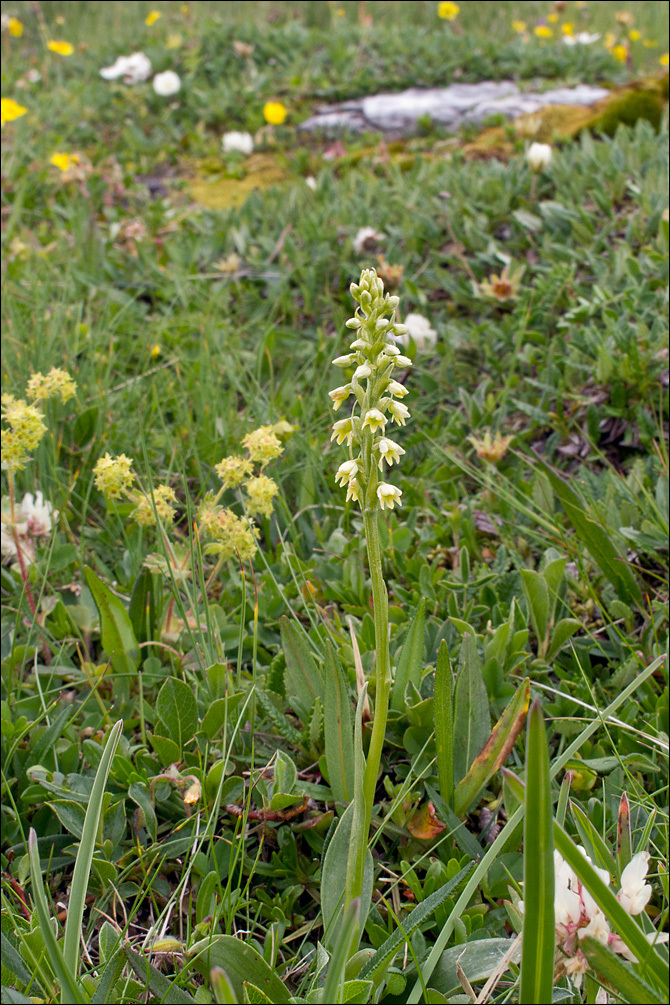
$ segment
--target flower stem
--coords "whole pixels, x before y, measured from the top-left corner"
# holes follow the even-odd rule
[[[8,469],[8,489],[10,504],[11,532],[17,552],[17,556],[21,575],[29,604],[32,614],[36,615],[37,611],[28,579],[28,575],[24,560],[20,538],[16,526],[15,486],[13,470]]]

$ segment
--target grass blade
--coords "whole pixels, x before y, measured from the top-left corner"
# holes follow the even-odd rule
[[[321,1001],[331,1003],[338,1003],[342,1001],[342,996],[341,992],[346,964],[349,958],[351,948],[354,941],[358,942],[359,920],[361,903],[359,898],[355,898],[350,904],[341,923],[332,955],[328,967]]]
[[[78,973],[79,953],[79,943],[87,888],[100,820],[106,783],[124,723],[120,720],[111,728],[95,777],[84,820],[82,836],[77,854],[72,881],[63,947],[63,959],[69,973],[74,975]]]
[[[540,701],[535,699],[528,718],[526,758],[526,798],[524,831],[524,919],[519,1002],[524,1005],[551,1001],[552,995],[555,946],[553,841],[552,836],[553,814],[549,765],[549,751]]]
[[[638,1005],[661,1005],[667,1001],[667,997],[662,997],[635,973],[633,969],[607,947],[592,937],[586,937],[580,943],[580,948],[599,978],[615,989],[617,998]]]
[[[453,676],[446,640],[441,641],[436,664],[434,694],[434,713],[438,776],[441,795],[447,805],[453,808],[454,796],[454,722],[453,699]]]

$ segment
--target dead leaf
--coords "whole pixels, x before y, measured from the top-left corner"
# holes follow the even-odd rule
[[[422,840],[432,840],[445,830],[446,826],[437,816],[434,806],[432,802],[427,802],[414,813],[408,822],[407,828],[413,836]]]

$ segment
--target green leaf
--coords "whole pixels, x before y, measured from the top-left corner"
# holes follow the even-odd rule
[[[185,743],[192,739],[198,727],[197,703],[192,689],[180,679],[170,676],[163,684],[156,700],[156,713],[168,732],[169,737],[177,746],[181,754]]]
[[[48,804],[55,814],[62,825],[72,834],[77,838],[81,840],[85,813],[85,809],[83,805],[73,800],[66,800],[56,799],[50,801]]]
[[[361,904],[359,898],[354,898],[350,904],[338,928],[337,938],[334,945],[332,954],[329,962],[321,1000],[325,1003],[340,1003],[346,1000],[341,994],[345,968],[354,938],[358,942],[359,920]]]
[[[77,417],[72,428],[72,433],[75,444],[80,449],[84,447],[91,439],[95,432],[98,413],[98,406],[92,406],[80,413]]]
[[[476,644],[474,637],[468,632],[463,637],[460,656],[461,669],[456,682],[454,701],[454,783],[465,777],[472,763],[488,739],[491,727],[488,697]]]
[[[328,947],[333,945],[337,930],[337,916],[342,907],[347,886],[347,869],[350,846],[352,845],[352,830],[354,819],[355,805],[352,801],[344,812],[328,845],[323,860],[321,878],[321,904],[324,932],[324,944]],[[361,913],[361,926],[364,926],[372,897],[374,866],[372,856],[368,848],[366,852],[363,891],[361,902],[364,909]]]
[[[120,978],[124,963],[124,955],[122,949],[119,949],[108,961],[100,978],[98,984],[94,993],[90,1000],[90,1005],[111,1005],[111,1003],[118,1000],[118,995],[115,986],[118,979]]]
[[[353,726],[348,683],[343,669],[329,640],[326,644],[325,664],[324,711],[325,754],[330,786],[335,802],[348,803],[353,798],[354,780]]]
[[[555,944],[554,900],[555,896],[552,829],[553,813],[549,767],[549,751],[540,701],[536,699],[532,705],[528,720],[526,755],[526,772],[524,834],[524,906],[523,943],[519,999],[520,1005],[534,1005],[539,1002],[552,1002]]]
[[[606,946],[589,936],[580,941],[579,946],[600,980],[615,989],[617,1000],[623,1000],[635,1005],[662,1005],[667,1002],[667,996],[662,997],[635,972],[630,963],[626,963]]]
[[[405,691],[410,680],[418,687],[420,683],[423,663],[425,612],[425,599],[422,598],[411,622],[396,666],[394,682],[392,687],[390,705],[393,710],[403,711],[405,707]]]
[[[472,862],[461,870],[450,880],[436,890],[415,907],[403,921],[402,928],[397,928],[393,933],[376,951],[374,955],[361,969],[358,976],[363,980],[372,980],[374,987],[378,986],[386,975],[388,968],[402,946],[411,939],[412,934],[424,924],[458,888],[475,866]]]
[[[563,507],[567,518],[579,539],[589,552],[604,574],[614,587],[620,599],[627,603],[642,600],[640,588],[628,565],[618,552],[601,522],[588,515],[588,506],[542,458],[536,457],[536,461],[546,473]]]
[[[101,629],[101,639],[103,647],[110,659],[114,673],[120,676],[114,680],[114,698],[121,708],[128,699],[130,692],[130,677],[136,673],[140,664],[140,649],[128,614],[123,603],[99,578],[89,567],[85,566],[85,577],[99,613]]]
[[[470,983],[485,980],[499,967],[502,959],[511,951],[515,940],[502,938],[489,938],[450,947],[442,953],[430,979],[430,987],[445,995],[462,988],[457,974],[459,965]],[[552,1002],[551,995],[545,1002]],[[518,961],[518,951],[514,958]],[[456,1000],[449,997],[450,1001]]]
[[[127,961],[140,981],[148,987],[152,994],[164,1005],[194,1005],[194,998],[178,987],[174,981],[170,979],[150,964],[148,959],[135,953],[127,942],[122,948]]]
[[[462,821],[457,817],[452,808],[448,806],[442,797],[429,782],[425,782],[426,793],[433,802],[436,811],[439,819],[448,826],[450,832],[461,851],[475,861],[480,860],[484,853],[482,846],[474,835],[470,832]]]
[[[271,999],[263,992],[253,984],[245,981],[244,984],[244,997],[243,1001],[249,1005],[272,1005]]]
[[[190,948],[187,954],[197,971],[208,978],[212,967],[220,967],[226,974],[239,1000],[243,997],[243,986],[245,981],[249,981],[266,994],[275,1005],[287,1005],[290,999],[290,993],[283,983],[258,952],[252,946],[237,938],[224,935],[205,939],[198,942]]]
[[[31,974],[27,969],[19,953],[3,931],[1,935],[2,963],[11,973],[16,978],[26,985],[30,984],[31,980]]]
[[[453,677],[449,656],[447,643],[443,638],[438,652],[435,675],[434,696],[434,717],[438,776],[440,791],[444,800],[449,806],[453,806],[454,794],[454,738]]]
[[[303,637],[293,623],[286,617],[282,617],[280,624],[281,639],[286,661],[285,681],[286,691],[302,721],[307,722],[312,705],[316,697],[323,699],[323,679],[321,670],[317,665]]]
[[[0,995],[2,1003],[7,1003],[7,1005],[33,1005],[34,999],[23,994],[12,988],[2,985],[0,992]]]
[[[646,939],[644,933],[639,926],[621,905],[612,891],[603,881],[584,857],[567,833],[555,823],[554,828],[554,839],[557,849],[581,881],[605,916],[612,929],[617,933],[637,959],[646,977],[653,980],[661,989],[667,989],[669,976],[668,965]]]
[[[547,628],[550,612],[550,603],[547,585],[542,575],[535,571],[523,568],[520,573],[523,588],[528,604],[532,623],[538,642],[538,649],[543,653],[547,635]]]
[[[136,579],[131,596],[128,613],[132,627],[138,642],[145,642],[154,638],[157,614],[153,588],[153,576],[149,569],[143,568]]]
[[[210,973],[210,981],[217,1005],[237,1005],[238,1000],[227,974],[219,967],[214,967]],[[248,1001],[245,995],[244,1002]]]
[[[201,724],[202,730],[210,740],[214,739],[220,731],[224,725],[228,716],[233,714],[244,697],[244,692],[237,692],[226,697],[215,699],[209,706]]]
[[[582,623],[576,619],[568,618],[560,620],[555,626],[552,633],[548,650],[546,654],[546,659],[551,660],[562,648],[565,642],[577,632],[582,627]]]
[[[454,794],[453,805],[456,816],[460,818],[464,817],[490,779],[506,761],[524,724],[530,699],[530,680],[526,677],[505,709],[484,746],[471,765],[466,776],[457,785]]]
[[[175,742],[167,737],[165,737],[155,734],[147,734],[151,744],[163,766],[166,767],[181,760],[181,751]]]
[[[41,935],[45,945],[46,953],[54,973],[61,986],[61,1002],[83,1003],[85,999],[74,976],[77,971],[69,969],[65,961],[61,947],[57,942],[51,924],[50,914],[45,895],[40,866],[36,832],[30,827],[28,843],[33,899],[39,922]]]
[[[614,858],[607,845],[582,809],[571,800],[570,807],[579,834],[589,854],[599,867],[606,869],[613,876],[617,876],[617,866]]]
[[[157,821],[154,807],[145,782],[132,782],[128,789],[128,797],[139,807],[143,819],[141,823],[146,829],[154,844],[157,840]]]

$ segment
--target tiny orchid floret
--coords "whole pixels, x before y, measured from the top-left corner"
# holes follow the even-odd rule
[[[337,357],[333,364],[341,369],[353,368],[351,382],[329,392],[335,411],[352,395],[355,399],[352,415],[333,423],[331,439],[340,444],[346,442],[350,450],[350,459],[339,466],[336,476],[337,483],[347,487],[347,499],[358,500],[366,513],[400,504],[401,490],[379,480],[378,472],[383,469],[384,461],[390,468],[406,451],[384,434],[390,420],[403,425],[410,414],[406,406],[395,400],[409,393],[403,384],[391,377],[395,367],[408,368],[412,361],[402,354],[396,343],[397,338],[406,334],[407,328],[396,320],[395,314],[400,298],[384,294],[383,282],[372,268],[361,272],[360,282],[350,285],[351,294],[359,305],[355,316],[347,320],[346,327],[355,331],[355,337],[350,346],[350,352]]]

